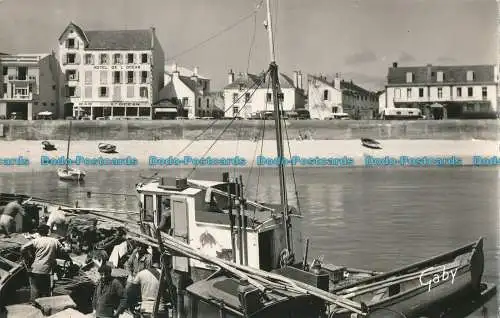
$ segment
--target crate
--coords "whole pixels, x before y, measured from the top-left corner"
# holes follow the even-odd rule
[[[60,296],[56,296],[39,298],[34,301],[41,309],[44,315],[52,315],[62,311],[69,308],[74,309],[76,308],[76,304],[70,296],[66,295],[62,295]]]

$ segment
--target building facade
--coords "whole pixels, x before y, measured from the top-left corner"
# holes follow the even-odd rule
[[[239,73],[236,78],[232,70],[228,73],[228,84],[224,89],[224,109],[226,117],[234,117],[251,118],[260,113],[274,110],[272,93],[269,81],[269,77],[265,78],[264,73],[256,75]],[[279,95],[282,111],[289,112],[299,109],[305,108],[305,95],[302,86],[302,75],[299,71],[294,71],[293,79],[282,73],[279,74],[279,80],[281,92]]]
[[[131,117],[152,118],[153,114],[152,107],[153,103],[159,99],[159,93],[164,84],[164,52],[153,28],[145,30],[89,31],[85,31],[75,24],[70,23],[59,38],[58,58],[64,74],[64,83],[61,87],[63,111],[64,116],[89,116],[93,119],[104,117]]]
[[[308,106],[311,118],[318,119],[323,119],[330,118],[334,114],[349,114],[350,118],[363,119],[372,119],[374,114],[378,106],[378,98],[376,93],[365,89],[355,84],[351,81],[343,81],[338,74],[333,78],[329,78],[325,76],[318,76],[308,75]]]
[[[59,106],[59,85],[61,74],[55,54],[32,54],[0,55],[0,69],[2,73],[0,77],[0,117],[32,120],[37,118],[38,113],[44,113],[53,117],[57,117],[60,111]]]
[[[450,118],[487,118],[496,117],[497,108],[498,82],[497,67],[493,65],[447,66],[435,66],[431,65],[412,67],[399,67],[396,62],[389,70],[384,104],[385,108],[419,108],[426,117],[435,119]]]
[[[159,98],[169,100],[180,106],[178,115],[184,117],[192,118],[203,117],[213,117],[214,105],[213,101],[210,97],[210,79],[200,75],[198,67],[195,67],[192,71],[186,68],[174,65],[167,66],[167,70],[164,75],[165,77],[165,86],[161,91]]]

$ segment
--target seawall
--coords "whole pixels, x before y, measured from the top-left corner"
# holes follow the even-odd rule
[[[484,140],[498,140],[500,129],[499,120],[491,120],[399,121],[331,121],[309,120],[293,120],[287,122],[287,134],[289,140],[301,138],[316,140],[341,140],[358,139],[364,137],[386,140],[402,139],[467,140],[477,139]],[[235,121],[228,127],[230,120],[221,120],[214,123],[207,120],[176,120],[146,121],[138,120],[136,121],[73,121],[71,139],[76,140],[96,140],[106,141],[129,140],[192,140],[196,138],[200,140],[249,140],[260,139],[264,135],[265,140],[275,140],[274,121],[248,120]],[[67,140],[69,128],[69,122],[60,120],[52,121],[27,121],[1,120],[0,125],[0,141],[25,140]]]

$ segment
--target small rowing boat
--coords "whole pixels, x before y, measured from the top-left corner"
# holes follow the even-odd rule
[[[116,146],[111,144],[105,143],[99,143],[98,146],[100,152],[105,153],[116,153]]]
[[[382,149],[380,142],[377,141],[373,139],[369,138],[361,138],[361,142],[363,146],[368,148],[375,149]]]

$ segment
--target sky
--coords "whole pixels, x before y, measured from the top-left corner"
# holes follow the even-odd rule
[[[383,89],[389,65],[396,61],[401,65],[451,65],[496,64],[496,0],[271,0],[275,32],[276,60],[281,72],[291,75],[294,70],[300,70],[303,74],[328,75],[341,74],[344,79],[351,80],[369,89]],[[0,0],[0,53],[46,53],[56,48],[58,38],[71,20],[86,30],[125,29],[142,29],[154,26],[166,55],[167,63],[175,63],[190,68],[199,67],[199,73],[212,79],[212,89],[220,89],[227,85],[227,71],[257,73],[267,68],[270,58],[267,33],[264,25],[266,11],[265,0],[258,10],[260,0]],[[248,16],[250,17],[224,33],[219,33]]]

